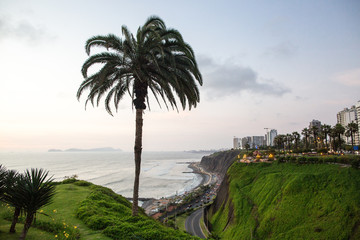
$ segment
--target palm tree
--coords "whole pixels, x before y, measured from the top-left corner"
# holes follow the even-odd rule
[[[188,105],[189,109],[196,106],[200,99],[197,82],[202,86],[202,77],[198,68],[193,50],[183,39],[178,30],[166,28],[165,23],[159,17],[150,17],[143,26],[138,28],[136,36],[132,35],[126,26],[122,26],[123,39],[111,34],[104,36],[96,36],[89,39],[85,46],[88,56],[92,47],[103,47],[110,51],[95,54],[89,57],[82,66],[82,74],[85,79],[81,84],[77,94],[78,100],[86,88],[90,90],[85,105],[89,102],[98,106],[101,98],[106,95],[105,102],[105,107],[108,113],[112,115],[110,103],[113,99],[116,110],[121,99],[127,91],[132,99],[132,104],[136,111],[136,124],[134,154],[135,162],[135,173],[132,214],[134,216],[138,215],[138,202],[139,180],[141,162],[142,142],[143,112],[149,104],[148,97],[148,91],[152,92],[160,106],[159,95],[167,108],[178,109],[177,96],[183,109]],[[88,76],[89,67],[99,64],[103,64],[100,70],[92,75]]]
[[[331,131],[329,133],[330,143],[330,147],[334,152],[337,147],[335,146],[337,145],[336,143],[336,139],[337,135],[334,128],[331,128]]]
[[[346,128],[347,128],[347,132],[350,134],[352,147],[352,152],[354,149],[354,135],[359,131],[358,126],[356,123],[352,122],[353,123],[349,123]]]
[[[300,134],[299,133],[295,131],[295,132],[292,133],[292,134],[294,141],[295,145],[295,149],[298,149],[298,145],[300,140]]]
[[[325,124],[321,126],[321,130],[324,136],[324,137],[326,144],[326,148],[328,148],[328,143],[327,138],[329,134],[331,131],[331,126],[326,124]]]
[[[319,132],[319,128],[316,126],[312,126],[310,130],[311,134],[312,134],[315,147],[316,148],[318,148],[317,140]]]
[[[294,139],[292,134],[286,134],[285,136],[285,140],[287,144],[288,150],[291,150],[291,144]]]
[[[304,136],[305,144],[305,148],[308,149],[308,139],[310,135],[310,130],[308,128],[304,128],[302,131],[302,135]]]
[[[342,125],[338,123],[339,124],[336,124],[333,128],[333,130],[336,135],[338,139],[338,144],[336,144],[339,151],[341,149],[342,139],[341,140],[341,135],[344,134],[345,130],[345,129]]]
[[[26,236],[29,229],[30,228],[36,213],[40,208],[47,205],[51,203],[52,198],[55,193],[55,185],[52,184],[53,178],[47,178],[48,172],[41,169],[30,169],[32,171],[26,170],[21,180],[21,184],[16,185],[14,188],[14,193],[15,197],[22,200],[23,208],[26,215],[25,223],[24,228],[21,235],[20,234],[20,239],[25,239]]]
[[[15,233],[15,228],[18,221],[19,216],[22,211],[23,207],[23,198],[16,192],[17,188],[18,185],[23,184],[23,180],[22,175],[18,174],[19,173],[14,170],[9,170],[6,175],[5,182],[5,193],[3,201],[13,207],[14,207],[14,211],[12,223],[10,229],[9,233]]]
[[[286,136],[281,134],[280,134],[276,136],[275,135],[274,142],[276,146],[277,144],[279,151],[282,147],[285,152],[285,144],[284,144],[287,140],[286,141]]]

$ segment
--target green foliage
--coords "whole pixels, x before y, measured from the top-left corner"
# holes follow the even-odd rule
[[[76,179],[79,177],[77,175],[73,175],[71,176],[65,176],[63,182],[62,180],[62,184],[67,184],[74,183],[80,180]]]
[[[237,163],[232,165],[228,172],[230,181],[229,188],[230,201],[226,202],[211,218],[215,235],[219,235],[223,239],[233,239],[237,236],[241,236],[241,239],[356,239],[360,236],[360,230],[358,226],[360,222],[360,170],[331,164],[317,164],[301,165],[288,163],[278,164],[255,164],[249,165]],[[302,157],[296,161],[304,161],[314,163],[330,159],[319,157]],[[230,202],[234,207],[234,217],[230,223],[228,217],[231,213],[229,207]],[[337,156],[336,161],[348,161]],[[288,161],[292,161],[290,156]]]
[[[80,238],[80,233],[76,226],[70,226],[64,222],[56,221],[48,221],[38,220],[32,225],[35,227],[44,231],[52,233],[57,236],[56,239],[62,239],[75,240]]]
[[[116,194],[110,189],[94,185],[91,187],[92,191],[85,200],[80,203],[76,213],[78,218],[85,222],[86,225],[92,229],[97,230],[102,230],[105,235],[113,239],[176,239],[197,239],[179,231],[166,227],[145,215],[141,208],[140,215],[135,217],[131,215],[131,203],[121,196]]]
[[[74,182],[74,185],[81,186],[89,186],[94,185],[92,183],[87,181],[81,180]]]

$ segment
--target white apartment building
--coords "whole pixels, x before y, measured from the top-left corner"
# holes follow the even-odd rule
[[[242,140],[236,137],[234,137],[233,140],[233,147],[234,149],[238,149],[241,148],[241,141],[239,140]]]
[[[266,146],[274,146],[274,139],[277,135],[277,130],[275,129],[271,129],[265,136]]]
[[[356,112],[357,116],[357,121],[359,132],[357,134],[357,144],[360,145],[360,101],[358,101],[355,105]]]
[[[350,108],[345,108],[345,109],[337,113],[337,123],[340,124],[346,129],[346,128],[348,124],[353,122],[358,124],[359,127],[360,107],[360,102],[359,100],[356,104],[349,109]],[[355,134],[354,140],[354,144],[357,145],[359,144],[359,132]],[[347,144],[351,144],[351,138],[347,138],[344,133],[343,138],[343,139]]]

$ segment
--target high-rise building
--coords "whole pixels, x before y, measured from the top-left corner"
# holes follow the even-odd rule
[[[252,136],[251,139],[252,140],[251,143],[253,144],[249,145],[253,148],[254,148],[258,149],[259,147],[264,145],[264,143],[265,137],[263,136]]]
[[[355,123],[359,125],[360,101],[353,106],[349,109],[350,108],[345,108],[345,109],[337,113],[337,123],[340,124],[346,129],[349,123]],[[358,145],[359,143],[359,132],[357,132],[354,137],[354,141],[355,145]],[[342,137],[344,141],[348,144],[351,144],[351,138],[346,137],[345,134]]]
[[[358,129],[358,133],[356,134],[357,140],[356,138],[357,142],[357,145],[360,145],[360,100],[355,104],[357,119]]]
[[[241,147],[240,144],[242,142],[238,141],[241,139],[234,137],[233,140],[233,148],[236,149],[240,148]]]
[[[274,139],[277,135],[277,131],[276,129],[272,129],[265,135],[266,137],[265,136],[266,140],[266,145],[269,146],[274,146]]]
[[[312,127],[316,127],[319,131],[321,128],[321,121],[316,120],[312,120],[309,124],[309,128],[311,131]]]

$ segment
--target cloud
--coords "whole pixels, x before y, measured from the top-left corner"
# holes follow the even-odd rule
[[[278,58],[286,58],[291,57],[295,55],[297,51],[297,47],[295,45],[288,41],[277,44],[278,45],[272,46],[265,50],[264,55]]]
[[[286,87],[282,86],[271,79],[267,79],[259,77],[256,71],[255,71],[249,67],[238,66],[231,63],[221,64],[216,63],[210,58],[201,55],[198,59],[200,68],[203,74],[204,84],[204,89],[208,91],[210,98],[219,98],[231,95],[239,95],[241,92],[246,91],[262,95],[281,96],[291,91]]]
[[[342,73],[335,76],[335,80],[340,83],[347,86],[360,86],[360,68],[355,69],[349,70],[347,71]]]
[[[34,26],[30,23],[24,20],[16,23],[9,20],[9,18],[2,16],[0,16],[0,41],[6,39],[17,39],[25,41],[31,43],[36,43],[44,39],[44,38],[49,37],[45,30],[43,28]]]

